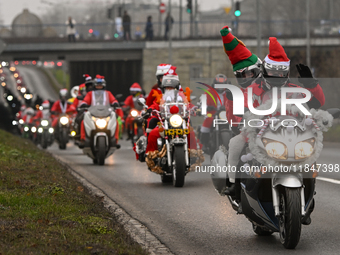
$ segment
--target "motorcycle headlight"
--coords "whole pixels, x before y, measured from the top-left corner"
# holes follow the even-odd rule
[[[265,147],[266,151],[268,155],[269,156],[276,159],[287,159],[288,157],[288,150],[285,144],[284,144],[280,142],[264,138],[262,141]]]
[[[219,114],[219,118],[225,120],[227,119],[226,115],[226,111],[221,111]]]
[[[177,114],[175,114],[171,116],[169,120],[172,127],[176,128],[181,126],[183,121],[182,117],[179,115]]]
[[[18,125],[18,122],[14,120],[13,119],[12,124],[13,126]]]
[[[314,151],[314,149],[315,139],[313,138],[297,143],[295,146],[295,159],[303,159],[309,157]]]
[[[27,127],[24,127],[24,131],[27,132],[29,131],[29,127],[25,126]]]
[[[71,136],[73,136],[73,138],[76,134],[76,131],[72,130],[74,131],[71,131]]]
[[[24,124],[24,120],[22,119],[20,119],[19,122],[19,124]]]
[[[49,133],[53,134],[52,133],[54,132],[54,128],[50,127],[52,128],[49,128],[48,132],[49,130]]]
[[[43,128],[41,127],[38,128],[38,133],[43,133]]]
[[[21,93],[25,93],[26,92],[26,88],[23,87],[20,89]]]
[[[107,123],[108,122],[104,119],[97,119],[95,122],[97,127],[100,129],[104,129],[106,127]]]
[[[31,130],[34,134],[37,130],[37,128],[36,127],[32,127]]]
[[[64,125],[68,124],[69,120],[68,117],[64,116],[60,118],[60,122],[63,126]]]
[[[41,123],[41,125],[45,127],[48,126],[48,120],[42,120]]]
[[[138,115],[138,111],[134,110],[131,111],[131,116],[133,117],[137,117]]]

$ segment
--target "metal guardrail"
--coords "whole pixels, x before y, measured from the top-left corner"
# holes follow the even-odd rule
[[[255,20],[218,20],[196,21],[192,23],[185,21],[181,23],[175,21],[172,26],[172,39],[205,38],[220,38],[219,30],[227,24],[231,27],[234,34],[241,38],[256,38],[257,24]],[[112,22],[103,22],[101,23],[75,24],[77,32],[75,37],[79,40],[123,40],[123,24],[119,24]],[[306,36],[306,20],[262,20],[262,38],[273,36],[284,38],[302,38]],[[46,37],[53,38],[63,38],[67,37],[66,32],[66,24],[16,25],[13,27],[9,25],[0,26],[0,35],[3,39],[21,37],[20,34],[28,30],[37,30],[40,38]],[[338,20],[310,20],[310,26],[312,29],[310,32],[312,37],[335,37],[340,35],[340,19]],[[135,22],[130,24],[131,40],[143,40],[145,37],[145,29],[146,23],[142,22]],[[160,40],[164,39],[165,27],[164,23],[153,22],[153,31],[155,40]],[[6,34],[2,28],[8,29]],[[50,34],[45,34],[48,29]]]

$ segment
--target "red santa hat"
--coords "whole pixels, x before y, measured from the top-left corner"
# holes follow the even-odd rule
[[[173,66],[172,65],[164,75],[163,80],[164,78],[169,79],[174,79],[179,81],[179,77],[176,72],[177,67]]]
[[[45,110],[46,109],[50,107],[50,102],[48,100],[44,100],[46,101],[43,101],[42,106]]]
[[[133,83],[131,87],[130,86],[130,91],[134,91],[141,92],[142,90],[141,85],[140,87],[139,83]]]
[[[171,66],[170,64],[166,64],[162,63],[163,64],[159,64],[157,67],[156,74],[156,76],[160,75],[164,75],[170,68]]]
[[[92,79],[92,77],[88,74],[83,74],[83,77],[85,77],[85,81],[93,80]]]
[[[288,66],[290,65],[290,61],[287,56],[283,48],[279,42],[278,42],[276,37],[270,37],[269,40],[269,54],[265,57],[264,61],[267,63],[271,64]]]

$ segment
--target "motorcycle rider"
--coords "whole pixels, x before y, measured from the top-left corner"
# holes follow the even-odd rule
[[[216,88],[215,87],[216,84],[227,84],[227,77],[223,74],[217,74],[214,79],[212,85],[213,89],[209,88],[208,91],[209,91],[212,96],[213,94],[214,99],[209,96],[208,97],[208,93],[204,93],[207,95],[207,114],[204,119],[203,123],[200,130],[200,141],[203,145],[203,151],[207,152],[210,149],[208,148],[210,137],[210,131],[213,124],[214,114],[217,112],[215,111],[221,108],[219,107],[225,108],[225,104],[227,100],[226,95],[226,89]],[[222,102],[222,106],[221,104],[217,97],[216,92],[217,92]]]
[[[76,109],[75,109],[73,105],[67,103],[68,90],[65,87],[64,89],[60,89],[59,94],[59,100],[56,101],[53,105],[51,109],[52,117],[53,121],[52,122],[52,127],[55,128],[57,127],[59,116],[57,115],[62,114],[75,112]]]
[[[146,100],[146,105],[151,106],[156,98],[155,93],[154,94],[155,90],[158,94],[162,94],[162,91],[160,87],[161,87],[163,76],[168,71],[171,66],[170,64],[160,64],[157,66],[156,75],[157,83],[153,86]]]
[[[166,101],[171,101],[184,102],[188,103],[191,108],[195,106],[189,104],[189,100],[181,90],[180,92],[180,83],[178,75],[176,73],[176,66],[171,66],[169,70],[164,75],[161,87],[164,93],[163,93],[162,97],[158,96],[152,105],[148,109],[145,115],[149,117],[152,113],[152,110],[160,110],[159,105]],[[164,129],[157,126],[150,132],[145,153],[146,157],[145,160],[149,169],[153,172],[160,174],[164,172],[163,171],[160,166],[156,165],[155,161],[158,154],[158,150],[157,139],[164,136]],[[188,141],[189,154],[196,155],[202,159],[203,155],[202,151],[197,148],[197,144],[195,135],[194,130],[190,127],[190,132],[187,137]]]
[[[133,83],[129,90],[130,91],[130,95],[125,99],[124,104],[123,111],[129,111],[130,109],[139,108],[139,106],[137,103],[137,99],[139,98],[143,98],[142,90],[141,86],[137,83]],[[127,116],[125,120],[125,127],[128,133],[128,136],[127,140],[133,139],[132,138],[133,134],[134,133],[129,131],[134,128],[132,126],[134,118],[131,115],[127,114]]]
[[[116,114],[122,118],[123,118],[123,113],[121,109],[119,108],[119,104],[115,97],[113,96],[111,92],[106,90],[106,84],[105,77],[98,74],[97,74],[95,79],[94,80],[94,86],[93,90],[88,92],[83,100],[81,105],[80,107],[82,108],[87,107],[91,105],[95,105],[97,103],[94,101],[94,97],[93,95],[94,91],[103,90],[105,91],[104,101],[108,100],[108,103],[116,109]],[[79,149],[80,148],[84,148],[85,144],[86,133],[85,132],[84,121],[81,122]],[[117,122],[117,126],[115,136],[117,142],[119,138],[119,126]]]
[[[39,126],[42,119],[50,119],[50,102],[48,100],[44,100],[42,104],[42,110],[38,110],[34,117],[33,118],[34,121],[36,121],[36,126]]]
[[[265,92],[275,87],[301,87],[291,83],[289,79],[290,62],[284,50],[275,37],[269,37],[269,53],[264,59],[262,67],[262,72],[263,76],[258,78],[250,87],[253,89],[253,106],[257,107],[261,105]],[[301,78],[307,78],[305,79],[299,79],[303,84],[305,88],[311,92],[312,96],[311,100],[307,103],[309,107],[317,109],[322,106],[325,102],[324,94],[319,84],[313,77],[308,67],[300,63],[297,67]],[[231,139],[229,146],[230,147],[228,161],[230,167],[237,166],[239,161],[240,155],[246,142],[245,134],[242,132],[240,134]],[[228,174],[231,185],[224,193],[228,195],[235,195],[236,189],[239,190],[239,185],[234,184],[239,184],[236,177],[236,172],[229,172]],[[245,107],[248,108],[247,100],[247,95],[248,91],[245,91],[244,95],[245,99]],[[310,224],[310,218],[309,218],[304,224]],[[242,212],[242,209],[238,210]]]
[[[157,98],[161,96],[163,92],[161,88],[163,78],[164,74],[168,71],[171,66],[170,64],[158,64],[156,72],[157,84],[154,85],[151,90],[146,100],[146,105],[151,106]],[[146,131],[147,135],[157,126],[158,119],[155,116],[154,118],[150,118],[148,119]]]

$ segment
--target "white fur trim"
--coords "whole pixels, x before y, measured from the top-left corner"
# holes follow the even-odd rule
[[[146,131],[146,133],[150,133],[153,129],[147,128]]]
[[[169,64],[167,65],[159,65],[157,66],[157,70],[163,70],[167,69],[167,70],[172,66]]]
[[[280,65],[289,66],[290,64],[290,59],[289,61],[285,61],[279,62],[273,60],[268,57],[268,55],[267,55],[264,60],[265,62],[271,64]]]
[[[128,90],[133,91],[143,91],[139,88],[131,88]]]

